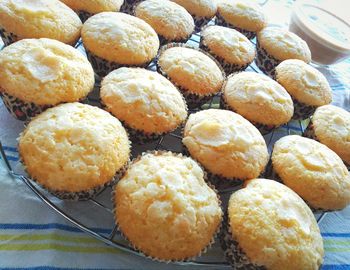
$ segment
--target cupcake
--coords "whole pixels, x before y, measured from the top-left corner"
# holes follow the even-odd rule
[[[224,72],[217,61],[209,55],[202,51],[183,44],[172,43],[164,46],[160,50],[157,62],[158,71],[161,73],[176,85],[182,92],[186,100],[188,105],[191,109],[199,107],[211,99],[214,95],[219,93],[225,80],[225,76]]]
[[[324,105],[330,104],[332,100],[332,91],[327,80],[323,74],[311,66],[300,60],[291,59],[284,61],[277,66],[275,70],[275,75],[276,79],[288,92],[292,97],[294,104],[294,112],[293,119],[306,119],[312,115],[317,107]]]
[[[242,180],[251,179],[259,176],[264,170],[269,158],[267,147],[263,137],[255,127],[245,119],[239,115],[231,111],[214,109],[208,109],[190,115],[185,127],[182,141],[187,150],[193,158],[197,160],[208,172],[209,180],[219,188],[227,182],[231,180]]]
[[[272,77],[275,75],[275,67],[283,61],[290,59],[298,59],[307,63],[311,62],[311,53],[307,43],[295,34],[287,30],[281,28],[275,27],[267,27],[258,33],[257,38],[257,57],[255,61],[257,65],[263,72]]]
[[[123,66],[133,66],[146,67],[157,54],[159,46],[159,40],[157,34],[149,24],[142,20],[133,16],[117,12],[103,12],[89,18],[82,27],[82,39],[88,58],[92,64],[96,73],[103,77],[113,70]]]
[[[216,17],[216,24],[227,27],[232,28],[240,32],[244,35],[249,39],[253,39],[256,35],[256,33],[262,30],[267,24],[267,19],[263,11],[260,6],[252,1],[232,0],[224,0],[219,2]]]
[[[18,40],[29,38],[46,38],[55,39],[74,46],[80,36],[80,32],[82,24],[78,16],[69,8],[58,0],[33,0],[29,1],[19,0],[15,1],[9,0],[2,0],[0,3],[0,34],[6,46]]]
[[[170,42],[186,42],[190,37],[194,31],[194,22],[190,14],[181,6],[177,4],[170,1],[148,0],[142,2],[136,6],[135,11],[135,16],[145,21],[152,26],[159,36],[160,42],[163,45]]]
[[[149,140],[156,139],[161,135],[172,131],[179,127],[187,118],[187,109],[185,101],[181,94],[173,84],[161,75],[155,72],[140,68],[120,68],[110,73],[103,79],[100,93],[102,102],[108,110],[128,127],[132,140],[143,143]]]
[[[80,19],[84,22],[90,17],[98,13],[112,11],[119,11],[121,6],[122,5],[124,1],[122,0],[86,0],[82,1],[72,0],[59,0],[64,3],[72,9],[79,15]]]
[[[290,121],[293,115],[293,103],[291,97],[282,86],[267,76],[253,72],[240,72],[229,77],[223,89],[223,93],[221,99],[221,106],[226,109],[236,112],[244,117],[256,126],[262,134],[266,134],[270,132],[274,129]]]
[[[195,24],[195,32],[199,32],[203,26],[205,26],[208,22],[212,20],[215,15],[217,11],[217,0],[170,0],[184,7],[192,16],[194,20]]]
[[[133,161],[125,175],[118,183],[115,188],[114,198],[115,202],[115,218],[121,232],[137,250],[154,259],[164,261],[182,261],[200,255],[212,243],[221,223],[222,212],[217,194],[205,182],[205,174],[199,165],[190,158],[170,153],[155,152],[146,154]]]
[[[227,75],[232,74],[230,73],[241,71],[247,68],[250,63],[252,63],[255,57],[255,48],[251,42],[242,34],[235,30],[220,26],[209,26],[202,30],[201,35],[200,44],[200,48],[210,53],[221,65],[225,71]]]
[[[350,170],[350,142],[349,138],[350,130],[350,113],[342,108],[330,105],[325,105],[317,108],[311,120],[309,125],[305,131],[304,135],[308,137],[316,140],[327,146],[337,154],[344,162]]]
[[[228,262],[236,269],[302,270],[318,270],[323,262],[324,251],[322,237],[318,225],[312,212],[299,196],[287,187],[275,181],[264,179],[254,179],[247,182],[244,188],[232,194],[229,201],[227,219],[224,223],[221,235],[221,242]]]
[[[314,140],[296,135],[293,135],[284,137],[277,141],[274,147],[272,155],[272,163],[274,171],[283,182],[297,193],[314,209],[335,210],[344,208],[350,204],[350,175],[346,167],[338,155],[326,146]]]
[[[124,0],[124,1],[120,9],[120,11],[128,14],[133,14],[134,9],[135,5],[145,0]],[[161,1],[164,2],[166,1]]]
[[[47,110],[32,120],[20,136],[18,148],[21,158],[30,177],[53,194],[61,199],[78,200],[88,199],[118,179],[123,172],[129,160],[130,146],[127,134],[120,122],[108,113],[96,107],[79,103],[66,103]]]
[[[19,120],[26,121],[48,108],[61,103],[78,101],[84,99],[93,88],[94,84],[94,73],[91,65],[83,55],[72,47],[56,40],[43,38],[41,39],[24,39],[4,48],[0,53],[0,94],[7,108],[11,114]]]

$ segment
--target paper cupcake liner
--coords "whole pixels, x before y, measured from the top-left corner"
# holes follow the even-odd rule
[[[122,12],[132,15],[134,14],[134,6],[139,3],[145,0],[124,0],[124,2],[121,7],[120,10]]]
[[[275,129],[279,127],[279,126],[270,125],[266,125],[249,120],[247,120],[251,123],[259,130],[262,135],[264,135],[268,134],[274,130]],[[231,106],[230,107],[226,101],[224,94],[222,94],[220,100],[220,107],[223,109],[229,110],[237,113]]]
[[[13,33],[6,31],[4,28],[0,27],[0,35],[3,41],[5,46],[7,46],[19,40],[18,36]]]
[[[255,32],[246,30],[243,29],[235,26],[225,21],[225,20],[221,15],[219,12],[216,15],[215,23],[218,25],[234,29],[246,36],[248,39],[252,39],[255,38],[256,34]]]
[[[317,108],[316,106],[310,106],[300,102],[294,98],[292,97],[293,102],[294,106],[294,113],[292,119],[295,120],[303,120],[308,118],[313,115],[313,114]]]
[[[95,15],[95,14],[87,12],[87,11],[82,10],[78,10],[77,12],[76,10],[77,15],[78,15],[82,22],[83,23],[88,19],[94,15]]]
[[[48,105],[37,105],[31,102],[30,103],[22,101],[22,100],[8,94],[0,91],[0,95],[2,98],[4,104],[7,109],[12,116],[19,120],[24,121],[30,121],[32,118],[41,113],[52,106]]]
[[[218,226],[212,238],[208,244],[195,256],[184,258],[180,260],[166,260],[151,256],[146,254],[130,241],[127,236],[123,233],[119,226],[118,219],[116,214],[116,210],[115,191],[116,185],[114,185],[112,192],[112,203],[114,207],[113,209],[114,219],[121,236],[129,243],[129,247],[138,252],[146,258],[150,259],[153,261],[167,263],[181,262],[185,262],[194,260],[199,257],[203,254],[206,253],[209,248],[214,244],[215,240],[219,235],[222,225],[222,221]],[[176,156],[186,158],[180,153],[174,153],[170,151],[161,151],[156,150],[152,151],[147,151],[143,153],[135,158],[130,162],[129,167],[141,159],[141,157],[147,154],[162,155]],[[222,203],[217,191],[213,186],[209,185],[213,190],[216,193],[219,205],[222,209]],[[198,164],[202,169],[204,173],[204,180],[206,180],[206,173],[200,164]]]
[[[232,267],[233,269],[238,270],[266,270],[266,268],[262,266],[259,266],[255,264],[251,263],[249,259],[244,252],[240,247],[238,242],[233,238],[231,229],[228,220],[228,216],[227,211],[224,216],[222,227],[219,236],[221,246],[224,251],[224,256],[225,254],[226,259]]]
[[[255,58],[255,62],[259,69],[272,78],[274,78],[275,74],[275,67],[281,63],[281,61],[268,54],[265,49],[260,46],[258,39],[257,40],[256,46],[257,52],[257,57]]]
[[[195,27],[194,31],[195,33],[200,32],[202,28],[208,24],[212,19],[212,18],[203,17],[199,16],[192,15],[192,17],[194,21]]]
[[[103,77],[105,76],[112,71],[121,67],[141,67],[146,68],[152,60],[145,63],[141,65],[133,65],[121,64],[114,62],[109,61],[104,59],[97,56],[87,49],[85,47],[86,54],[89,61],[92,65],[95,72],[98,76]]]
[[[224,70],[227,76],[235,72],[239,72],[244,70],[248,67],[250,63],[248,63],[244,65],[235,64],[227,62],[225,59],[219,56],[218,56],[213,52],[205,45],[204,44],[202,36],[201,35],[200,41],[199,48],[207,52],[213,56],[220,64],[221,66]]]
[[[173,83],[180,91],[183,95],[187,103],[188,108],[190,109],[194,109],[199,107],[211,100],[216,94],[220,93],[221,89],[217,92],[216,93],[202,94],[192,93],[183,87],[179,85],[170,78],[166,72],[162,70],[161,66],[159,64],[159,60],[162,53],[168,49],[174,47],[183,47],[193,49],[201,52],[206,55],[215,62],[220,69],[222,73],[224,78],[226,77],[225,72],[218,61],[212,56],[206,52],[200,49],[186,44],[180,43],[169,43],[169,44],[162,46],[159,51],[156,59],[156,63],[157,71]]]
[[[304,131],[303,136],[314,140],[322,143],[317,137],[315,133],[314,126],[312,122],[312,120],[311,120],[308,125],[306,129]],[[350,164],[348,164],[344,159],[343,161],[344,164],[347,168],[349,172],[350,170]]]

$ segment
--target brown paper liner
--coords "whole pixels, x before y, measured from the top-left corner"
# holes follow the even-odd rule
[[[255,58],[255,62],[259,69],[272,78],[276,77],[275,76],[275,68],[282,62],[269,54],[268,54],[266,50],[260,46],[258,38],[256,44],[257,57]]]
[[[221,92],[222,88],[218,91],[215,93],[202,94],[194,93],[189,92],[188,90],[174,82],[168,75],[161,67],[159,63],[159,60],[162,54],[163,53],[168,49],[175,47],[181,47],[193,49],[198,51],[204,54],[214,61],[220,69],[225,80],[226,76],[225,72],[218,61],[212,56],[206,52],[202,50],[192,46],[186,44],[180,43],[170,43],[161,47],[156,58],[156,62],[157,70],[160,73],[174,84],[181,92],[185,98],[187,105],[189,109],[194,109],[199,107],[211,100],[214,96]]]
[[[19,37],[13,33],[6,31],[4,28],[0,26],[0,35],[3,41],[5,46],[7,46],[19,40]]]
[[[222,223],[220,223],[218,227],[211,240],[206,247],[205,247],[195,256],[184,258],[180,260],[166,260],[151,256],[143,252],[135,246],[121,230],[118,224],[118,219],[116,214],[116,210],[115,205],[116,207],[115,195],[116,197],[115,191],[116,185],[113,186],[112,195],[113,213],[114,214],[115,222],[121,235],[125,240],[129,242],[129,246],[134,250],[141,254],[145,257],[154,261],[166,263],[179,262],[185,262],[194,260],[199,257],[203,254],[207,252],[207,251],[214,243],[216,238],[221,230]],[[147,154],[162,155],[176,156],[186,158],[186,156],[184,156],[180,153],[174,153],[170,151],[159,151],[155,150],[153,151],[148,151],[143,153],[131,161],[129,167],[130,167],[135,163],[141,159],[141,157]],[[222,203],[218,194],[217,190],[212,185],[208,184],[209,187],[213,189],[213,190],[217,195],[219,205],[222,209]],[[202,168],[204,175],[204,179],[206,182],[206,172],[199,163],[198,165]]]
[[[300,102],[292,96],[291,96],[293,101],[294,107],[294,113],[292,119],[295,120],[303,120],[308,118],[311,117],[317,108],[316,106],[310,106],[301,102]]]

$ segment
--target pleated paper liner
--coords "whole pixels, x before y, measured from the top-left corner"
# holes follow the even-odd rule
[[[86,54],[89,61],[91,63],[93,68],[95,72],[98,76],[103,77],[105,76],[112,71],[121,67],[141,67],[145,68],[154,60],[152,59],[145,63],[138,65],[134,65],[122,64],[106,60],[92,53],[92,52],[85,48]]]
[[[129,246],[133,249],[137,251],[145,257],[154,261],[166,263],[191,261],[199,257],[205,253],[211,248],[219,234],[221,230],[222,223],[221,221],[219,225],[216,230],[216,231],[208,244],[195,256],[187,257],[180,260],[166,260],[162,259],[146,254],[130,241],[127,237],[121,230],[118,224],[118,218],[116,214],[116,207],[115,209],[116,204],[115,197],[116,197],[115,190],[116,186],[114,184],[112,194],[113,212],[115,218],[115,222],[119,231],[124,239],[129,242]],[[141,159],[141,157],[147,154],[161,155],[178,156],[176,157],[188,158],[180,153],[176,153],[168,151],[159,151],[155,150],[153,151],[148,151],[143,153],[137,157],[132,160],[129,166],[130,167],[135,163]],[[212,186],[208,184],[209,187],[212,188],[217,195],[218,202],[220,207],[222,208],[222,204],[219,196],[216,189]],[[198,165],[202,168],[204,175],[204,179],[206,183],[208,183],[206,180],[206,172],[199,163]],[[222,216],[221,219],[222,222]]]
[[[268,54],[266,50],[260,46],[258,38],[257,37],[256,47],[257,55],[255,59],[255,62],[259,69],[272,78],[276,77],[275,76],[275,67],[281,63],[281,61]]]
[[[194,31],[195,33],[200,32],[202,28],[208,24],[212,19],[212,17],[210,18],[205,17],[201,16],[196,16],[191,14],[193,18],[195,25],[195,29]]]
[[[218,25],[234,29],[238,31],[244,35],[249,39],[251,39],[255,38],[256,34],[255,32],[246,30],[243,29],[235,26],[225,21],[225,20],[221,15],[219,12],[217,12],[215,22]]]
[[[134,7],[137,4],[143,1],[144,0],[124,0],[124,2],[121,7],[120,10],[120,11],[128,14],[133,15]]]
[[[83,10],[80,10],[76,11],[77,14],[78,15],[82,22],[83,23],[85,23],[85,21],[94,15],[96,14],[94,14]]]
[[[317,108],[317,106],[311,106],[300,102],[292,96],[291,96],[293,101],[294,109],[294,113],[292,119],[295,120],[303,120],[308,118],[312,116]]]
[[[239,243],[234,239],[229,223],[228,218],[228,214],[229,213],[225,212],[223,220],[222,228],[219,235],[220,243],[225,255],[226,259],[232,267],[233,269],[238,270],[267,270],[265,267],[256,265],[251,262],[239,245]]]
[[[5,46],[7,46],[19,40],[18,36],[13,33],[6,31],[4,28],[0,27],[0,35],[3,41]]]
[[[200,49],[190,45],[182,43],[170,43],[161,47],[156,58],[156,62],[157,70],[161,74],[168,79],[178,88],[185,98],[187,105],[189,109],[194,109],[198,108],[203,105],[209,101],[223,89],[221,87],[217,92],[213,93],[201,94],[189,92],[188,90],[174,82],[168,75],[161,67],[159,63],[159,60],[163,52],[170,48],[177,47],[182,47],[186,48],[193,49],[202,53],[209,57],[213,61],[214,61],[221,71],[225,81],[226,76],[225,72],[218,61],[212,56],[208,53]]]
[[[307,127],[304,131],[303,136],[317,141],[321,143],[322,143],[317,137],[315,133],[314,125],[311,117],[311,119]],[[347,168],[349,172],[350,170],[350,164],[348,164],[344,159],[343,161],[344,164]]]
[[[157,33],[160,42],[160,46],[163,46],[167,44],[176,42],[177,43],[186,43],[190,38],[195,31],[194,31],[190,33],[189,34],[186,38],[182,38],[168,39],[162,35]],[[131,14],[132,15],[136,17],[136,9],[139,4],[144,1],[138,1],[137,3],[133,5],[132,9]]]

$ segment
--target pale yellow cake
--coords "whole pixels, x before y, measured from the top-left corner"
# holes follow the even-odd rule
[[[217,9],[217,0],[170,0],[182,6],[192,15],[198,17],[202,17],[211,18],[215,16]]]
[[[64,3],[68,6],[75,11],[85,11],[92,14],[96,14],[101,12],[112,11],[119,11],[122,4],[123,4],[124,0],[59,0]]]
[[[82,37],[85,48],[95,55],[108,61],[128,65],[142,65],[149,62],[156,56],[159,46],[159,40],[157,34],[149,24],[140,19],[130,15],[118,12],[103,12],[90,17],[84,24],[82,30]]]
[[[342,108],[331,105],[325,105],[317,108],[312,118],[313,129],[316,137],[321,143],[327,146],[335,152],[350,166],[350,113]]]
[[[311,53],[309,47],[305,41],[295,34],[287,30],[281,28],[275,27],[267,27],[258,33],[257,38],[260,46],[270,55],[276,59],[280,61],[291,59],[298,59],[303,61],[307,63],[311,62]]]
[[[230,108],[250,121],[260,124],[266,125],[279,126],[288,122],[293,115],[294,109],[292,99],[286,90],[279,84],[267,76],[253,72],[242,72],[229,77],[223,90],[223,97],[225,101]]]
[[[263,29],[267,24],[267,19],[261,7],[253,1],[235,0],[221,0],[218,4],[218,14],[228,23],[232,25],[241,29],[253,32],[257,32]]]
[[[0,91],[8,94],[28,103],[32,102],[38,105],[54,105],[65,102],[72,102],[80,100],[86,97],[93,88],[95,82],[93,69],[87,59],[77,50],[70,46],[58,41],[50,39],[43,38],[41,39],[27,39],[21,40],[6,47],[0,52]]]
[[[158,61],[158,65],[161,69],[170,79],[174,83],[179,86],[184,90],[190,93],[201,95],[210,95],[220,91],[225,79],[223,72],[214,60],[205,54],[195,49],[178,46],[166,49],[161,53]]]
[[[130,127],[148,134],[160,134],[174,130],[186,120],[187,116],[187,109],[185,101],[181,94],[171,82],[158,73],[140,68],[121,68],[112,72],[103,79],[101,89],[101,98],[107,109],[120,120]]]
[[[92,106],[79,103],[66,103],[47,110],[32,120],[19,137],[19,152],[27,171],[31,177],[51,191],[77,192],[90,190],[110,182],[116,173],[126,165],[129,159],[130,151],[130,146],[127,133],[119,121],[104,110]]]
[[[290,95],[300,102],[307,105],[312,106],[320,106],[325,105],[331,103],[332,99],[332,91],[330,86],[327,80],[323,74],[315,68],[311,66],[300,60],[294,59],[289,59],[291,60],[286,60],[279,64],[275,69],[276,73],[276,80],[287,90]]]
[[[225,60],[226,62],[242,66],[246,65],[250,63],[254,60],[255,56],[255,48],[253,44],[242,34],[236,30],[225,27],[219,26],[207,26],[201,33],[201,40],[202,44],[208,48],[210,53]]]
[[[194,114],[191,114],[185,126],[184,133],[184,137],[182,141],[188,150],[192,157],[199,161],[209,172],[230,179],[240,179],[244,180],[258,177],[265,167],[268,161],[269,156],[265,141],[257,129],[248,121],[241,116],[233,112],[226,110],[211,109],[198,112]]]
[[[68,44],[73,45],[76,43],[80,36],[80,32],[82,24],[77,14],[64,4],[57,0],[0,0],[0,28],[4,28],[6,32],[15,34],[18,39],[33,38],[48,38],[55,39]]]
[[[170,153],[155,153],[146,154],[138,158],[132,163],[124,177],[120,180],[116,186],[114,193],[116,221],[121,231],[131,243],[135,247],[146,255],[164,261],[176,261],[197,256],[212,242],[221,222],[222,212],[217,194],[205,183],[203,171],[197,163],[190,158]]]
[[[324,254],[323,243],[319,228],[313,214],[309,208],[301,198],[289,188],[273,180],[261,179],[256,179],[248,181],[245,188],[239,190],[231,195],[228,208],[229,223],[233,238],[237,241],[239,246],[246,255],[251,263],[273,270],[318,270],[322,263]]]
[[[137,5],[135,9],[135,16],[145,21],[150,24],[157,33],[164,38],[169,41],[180,41],[188,39],[192,34],[194,30],[194,22],[192,17],[186,10],[186,9],[179,5],[170,1],[146,0]]]
[[[275,171],[285,184],[291,188],[313,207],[329,210],[341,209],[347,206],[350,202],[350,175],[346,167],[338,155],[326,146],[314,140],[295,135],[284,137],[276,142],[272,155],[272,163]]]

